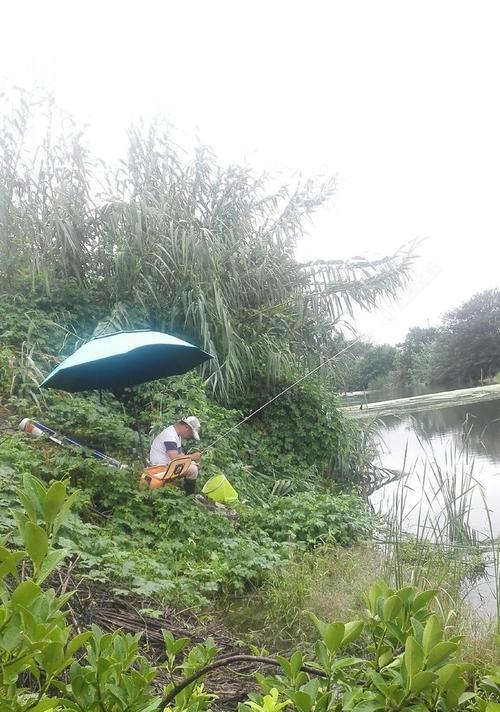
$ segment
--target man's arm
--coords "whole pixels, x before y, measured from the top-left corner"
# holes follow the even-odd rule
[[[166,452],[167,455],[170,460],[176,459],[180,455],[177,444],[174,442],[165,441],[164,444]]]
[[[177,449],[173,450],[166,449],[166,453],[170,460],[173,460],[179,457],[180,455]]]

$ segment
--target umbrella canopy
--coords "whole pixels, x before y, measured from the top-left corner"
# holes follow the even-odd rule
[[[170,376],[182,374],[213,357],[196,346],[177,338],[160,332],[145,330],[126,331],[95,338],[82,346],[53,370],[40,386],[72,392],[97,389],[119,391],[126,387]]]

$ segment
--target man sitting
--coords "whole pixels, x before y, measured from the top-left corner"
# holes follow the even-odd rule
[[[186,440],[193,439],[199,442],[200,438],[200,421],[194,416],[188,416],[162,430],[156,438],[151,442],[150,457],[151,465],[167,465],[174,459],[184,454],[182,448],[182,439]],[[187,494],[193,494],[195,490],[198,473],[198,466],[194,463],[199,461],[202,453],[196,452],[188,455],[193,461],[187,471],[184,480],[184,489]]]

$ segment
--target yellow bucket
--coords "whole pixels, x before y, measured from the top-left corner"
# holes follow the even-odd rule
[[[238,495],[237,493],[224,475],[220,474],[209,479],[205,484],[202,491],[206,496],[216,502],[224,504],[232,504],[238,500]]]

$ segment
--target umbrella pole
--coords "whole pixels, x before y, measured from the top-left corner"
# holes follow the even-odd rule
[[[134,389],[132,387],[131,392],[131,400],[136,429],[138,434],[140,451],[143,464],[144,468],[147,466],[147,462],[142,434],[139,424],[137,408]]]

